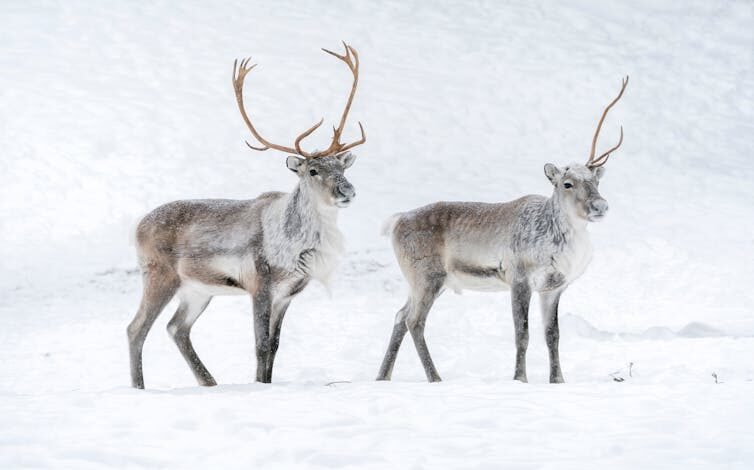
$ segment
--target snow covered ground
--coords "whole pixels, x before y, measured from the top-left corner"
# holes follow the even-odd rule
[[[230,468],[751,468],[754,464],[754,289],[754,164],[754,5],[750,2],[500,2],[224,2],[222,6],[191,2],[0,2],[0,12],[0,360],[0,468],[205,467]],[[249,101],[264,132],[281,143],[324,115],[328,123],[337,120],[350,79],[344,68],[317,48],[337,48],[342,38],[354,45],[362,57],[361,82],[351,116],[364,122],[369,138],[349,176],[359,196],[340,218],[349,249],[330,291],[313,284],[293,303],[286,320],[272,385],[253,384],[253,336],[248,299],[216,298],[193,330],[195,347],[221,386],[200,389],[164,330],[169,314],[160,317],[145,345],[145,391],[130,390],[125,328],[135,312],[141,290],[130,235],[138,217],[163,201],[202,197],[250,198],[265,190],[289,190],[296,183],[279,155],[249,153],[229,80],[233,58],[252,55],[259,66],[248,79]],[[546,350],[533,304],[528,384],[513,382],[514,345],[508,294],[444,294],[429,316],[427,339],[444,383],[428,384],[410,340],[402,348],[391,383],[373,382],[405,287],[379,226],[388,215],[436,200],[504,201],[529,193],[550,193],[542,164],[585,161],[598,115],[617,91],[623,74],[632,76],[628,90],[605,124],[603,142],[611,144],[623,123],[627,140],[611,160],[601,190],[612,206],[607,220],[591,228],[596,255],[586,274],[562,297],[561,355],[567,384],[548,385]],[[323,146],[329,135],[324,131],[313,139]]]

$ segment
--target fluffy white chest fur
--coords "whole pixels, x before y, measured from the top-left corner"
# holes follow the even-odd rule
[[[284,201],[270,207],[264,217],[270,219],[267,225],[270,229],[264,234],[264,254],[270,264],[292,272],[298,271],[306,274],[326,285],[337,265],[344,250],[343,237],[337,226],[337,209],[318,208],[314,210],[303,211],[300,215],[301,219],[294,223],[279,223],[286,220]]]
[[[593,251],[590,239],[586,229],[575,233],[569,238],[562,251],[553,256],[553,265],[554,271],[563,275],[565,284],[569,284],[578,278],[583,274],[591,260]]]

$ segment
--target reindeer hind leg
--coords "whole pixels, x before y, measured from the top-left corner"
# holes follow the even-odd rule
[[[142,358],[143,346],[147,335],[157,317],[173,297],[178,289],[180,282],[178,276],[170,269],[151,269],[143,272],[143,292],[139,309],[127,329],[129,346],[131,381],[134,388],[144,389]]]
[[[410,314],[407,318],[406,322],[429,382],[439,382],[441,379],[436,369],[429,353],[424,334],[426,321],[429,312],[436,298],[441,294],[445,278],[445,273],[438,273],[438,274],[427,276],[426,280],[419,289],[415,289],[412,293],[412,305]]]
[[[408,330],[406,323],[406,319],[409,313],[411,302],[410,298],[405,305],[396,314],[394,326],[388,347],[386,352],[376,380],[390,380],[399,349],[404,338]]]
[[[169,333],[173,339],[182,355],[189,366],[199,385],[204,386],[215,386],[216,382],[212,376],[198,356],[192,344],[190,337],[191,328],[198,318],[204,311],[211,300],[211,296],[193,293],[183,292],[178,294],[181,298],[181,302],[176,312],[169,322],[167,328]]]

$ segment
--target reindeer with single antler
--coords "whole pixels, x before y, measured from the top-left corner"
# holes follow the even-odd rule
[[[595,158],[595,148],[602,124],[609,110],[622,96],[628,82],[626,76],[619,94],[604,110],[593,138],[590,156],[586,164],[573,164],[560,168],[548,162],[543,171],[554,187],[552,197],[531,195],[506,203],[440,202],[392,216],[385,225],[384,232],[390,236],[399,265],[410,287],[409,299],[396,315],[392,335],[377,379],[390,380],[398,349],[406,333],[410,332],[429,382],[441,380],[430,356],[424,336],[426,318],[435,300],[447,288],[457,291],[464,289],[484,291],[511,290],[516,347],[516,362],[514,379],[527,382],[525,357],[528,344],[528,310],[532,292],[536,290],[540,296],[550,363],[550,383],[562,383],[563,379],[559,358],[558,303],[563,291],[583,273],[591,258],[591,248],[586,223],[602,220],[608,209],[608,204],[598,191],[599,180],[604,174],[603,165],[624,140],[622,126],[618,144]]]
[[[168,330],[200,385],[211,386],[217,384],[196,353],[190,339],[190,329],[215,295],[250,295],[252,299],[257,362],[256,381],[269,383],[278,346],[283,318],[291,301],[313,279],[327,281],[343,248],[342,237],[336,225],[338,208],[346,208],[355,196],[354,188],[343,173],[357,158],[348,150],[367,141],[360,122],[361,139],[345,145],[340,140],[358,84],[360,60],[355,49],[344,43],[345,51],[343,55],[322,49],[345,63],[353,74],[353,84],[338,126],[334,131],[331,145],[326,150],[307,152],[301,148],[301,142],[321,125],[321,121],[299,135],[291,147],[274,144],[261,136],[245,109],[243,97],[244,79],[256,65],[249,65],[249,59],[234,62],[233,85],[240,113],[251,133],[263,147],[247,145],[254,150],[272,149],[287,153],[287,167],[299,177],[299,183],[291,193],[267,192],[251,200],[188,200],[172,202],[157,208],[141,220],[136,231],[137,252],[143,278],[143,295],[137,314],[128,327],[132,386],[143,389],[142,350],[147,333],[160,313],[175,295],[180,301],[178,309],[168,324]]]

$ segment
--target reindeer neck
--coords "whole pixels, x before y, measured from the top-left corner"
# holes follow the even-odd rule
[[[322,220],[337,220],[338,211],[337,207],[324,204],[309,185],[299,183],[289,195],[288,206],[298,207],[298,211],[304,211]]]
[[[270,264],[292,271],[301,268],[301,256],[305,254],[310,257],[305,266],[307,274],[325,283],[329,278],[343,249],[342,235],[337,227],[337,209],[323,204],[313,190],[305,184],[300,184],[283,199],[278,207],[283,213],[275,212],[269,223],[280,224],[268,231],[265,239],[266,255]]]
[[[571,233],[579,233],[586,232],[587,221],[584,220],[571,213],[568,210],[559,198],[557,193],[553,193],[553,195],[547,200],[542,209],[546,217],[551,220],[553,229],[559,231],[564,234]]]
[[[305,244],[316,243],[321,235],[327,228],[334,227],[337,221],[337,208],[327,206],[320,201],[312,189],[307,185],[299,183],[288,196],[285,205],[282,223],[283,232],[287,238],[300,241]]]

